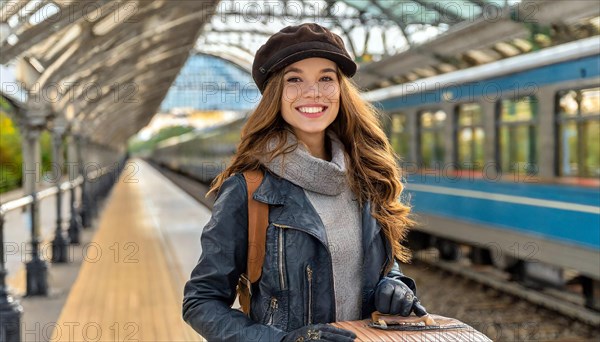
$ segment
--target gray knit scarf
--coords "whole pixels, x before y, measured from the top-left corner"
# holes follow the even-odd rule
[[[331,142],[332,161],[328,161],[318,158],[312,156],[304,143],[298,142],[296,137],[290,133],[287,134],[287,139],[284,149],[297,143],[297,148],[291,152],[286,154],[280,154],[269,162],[265,156],[260,160],[267,168],[276,174],[307,190],[326,195],[339,195],[347,186],[347,179],[345,154],[343,145],[334,132],[328,131],[327,134]],[[271,152],[277,146],[278,140],[273,138],[268,144],[267,148],[267,152]]]

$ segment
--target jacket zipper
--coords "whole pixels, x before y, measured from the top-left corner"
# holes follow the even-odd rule
[[[335,293],[333,287],[334,287],[333,272],[333,268],[332,263],[331,254],[327,245],[322,242],[321,241],[315,234],[311,233],[296,227],[281,224],[273,223],[274,226],[282,228],[288,228],[302,231],[312,236],[316,239],[321,242],[321,243],[325,248],[327,252],[329,257],[330,273],[330,278],[331,290],[332,298],[335,304]],[[333,314],[334,320],[337,315],[335,305],[333,305]]]
[[[284,267],[285,269],[284,260],[284,242],[283,237],[284,239],[283,232],[284,232],[283,227],[279,227],[278,252],[278,264],[279,272],[280,288],[283,290],[287,289],[286,288]]]
[[[278,307],[278,302],[276,298],[272,296],[270,304],[270,309],[269,318],[266,324],[268,325],[272,325],[275,311]]]
[[[308,266],[307,264],[306,270],[308,282],[308,324],[312,324],[313,319],[312,316],[312,277],[313,271],[309,264]]]

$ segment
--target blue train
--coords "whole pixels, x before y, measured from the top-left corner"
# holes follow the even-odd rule
[[[474,264],[490,264],[507,271],[517,280],[538,285],[543,284],[561,287],[569,283],[580,284],[588,306],[598,309],[600,294],[600,41],[593,37],[475,67],[368,92],[363,96],[384,111],[383,123],[392,144],[402,160],[406,187],[403,199],[412,205],[420,225],[410,234],[409,243],[414,251],[436,247],[441,258],[452,261],[466,255]],[[210,180],[227,162],[238,141],[243,119],[210,131],[200,132],[165,142],[153,152],[151,159],[205,181]]]

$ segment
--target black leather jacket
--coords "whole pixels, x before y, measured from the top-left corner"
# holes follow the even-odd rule
[[[212,216],[201,236],[202,254],[184,289],[183,319],[209,341],[281,341],[287,332],[312,323],[328,323],[336,320],[331,259],[328,249],[325,229],[318,215],[301,188],[266,171],[265,178],[252,197],[257,200],[269,204],[269,226],[267,231],[266,252],[261,279],[252,287],[251,320],[240,311],[230,308],[236,297],[236,287],[240,274],[246,270],[247,248],[247,186],[242,174],[233,175],[224,182],[214,205]],[[380,231],[380,227],[370,213],[370,204],[365,204],[362,209],[363,249],[364,256],[363,273],[362,319],[368,317],[374,310],[374,290],[383,276],[385,262],[392,257],[390,246]],[[400,279],[416,292],[414,281],[402,274],[396,262],[391,272],[385,276]]]

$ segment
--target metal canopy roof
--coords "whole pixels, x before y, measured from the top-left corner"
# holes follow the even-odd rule
[[[0,10],[0,63],[14,63],[17,73],[17,79],[27,91],[27,98],[20,98],[26,108],[37,109],[30,113],[43,113],[37,123],[43,125],[51,118],[64,118],[72,131],[83,135],[100,144],[121,148],[129,137],[147,124],[164,98],[173,80],[188,57],[206,21],[212,16],[218,0],[190,1],[143,0],[123,1],[101,0],[15,0],[3,1]],[[22,121],[32,122],[25,111],[20,113]]]

